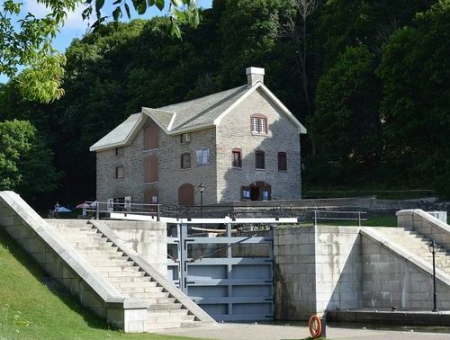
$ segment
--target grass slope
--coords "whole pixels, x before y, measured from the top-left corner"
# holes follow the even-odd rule
[[[47,277],[43,269],[8,236],[4,231],[0,229],[0,340],[19,339],[40,339],[44,340],[61,339],[67,340],[86,339],[140,339],[145,340],[180,339],[184,338],[151,334],[126,334],[108,329],[106,322],[96,316],[84,307],[55,281]]]

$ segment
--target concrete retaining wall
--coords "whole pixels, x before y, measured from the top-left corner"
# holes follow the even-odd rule
[[[361,229],[362,237],[362,266],[363,270],[362,281],[362,307],[378,309],[390,309],[394,307],[401,310],[432,310],[433,294],[432,267],[430,263],[405,249],[398,246],[369,228]],[[450,310],[450,276],[436,268],[438,310]]]
[[[275,229],[274,239],[275,257],[276,318],[285,320],[308,319],[312,313],[321,313],[328,309],[341,308],[358,308],[361,294],[361,269],[359,228],[351,227],[293,227]]]
[[[367,308],[374,309],[389,309],[394,306],[399,310],[431,310],[433,301],[432,270],[431,264],[385,238],[370,228],[322,226],[318,227],[293,227],[276,229],[274,235],[275,257],[276,319],[291,320],[306,320],[314,313],[322,313],[326,311]],[[450,310],[450,277],[442,271],[436,270],[438,310]],[[435,219],[431,222],[442,222]]]
[[[167,226],[165,222],[139,221],[117,221],[105,220],[104,223],[117,234],[117,236],[124,240],[128,247],[134,250],[138,253],[155,269],[163,276],[167,278]]]
[[[59,234],[23,201],[18,194],[8,191],[2,191],[0,195],[0,227],[6,230],[38,263],[44,267],[48,274],[57,279],[72,293],[77,295],[81,303],[91,309],[100,316],[107,319],[110,325],[128,332],[144,332],[147,327],[147,310],[148,304],[142,301],[124,297],[111,285],[105,280],[72,248],[63,240]]]

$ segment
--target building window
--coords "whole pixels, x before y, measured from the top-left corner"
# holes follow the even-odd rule
[[[255,154],[255,168],[258,169],[265,169],[265,153],[262,151],[256,151]]]
[[[180,135],[180,142],[183,144],[189,143],[191,139],[191,134],[189,133],[184,133]]]
[[[115,178],[118,179],[123,179],[124,177],[124,171],[123,167],[116,167],[115,170]]]
[[[281,171],[287,171],[287,156],[285,152],[279,152],[278,155],[278,170]]]
[[[181,155],[181,167],[182,169],[186,169],[191,167],[191,157],[190,153],[185,153]]]
[[[267,119],[265,116],[259,115],[253,115],[251,118],[251,128],[252,134],[267,134]]]
[[[207,165],[209,164],[209,150],[208,148],[204,148],[196,151],[197,163],[198,166]]]
[[[234,167],[241,168],[242,166],[242,153],[241,149],[233,149],[232,152],[232,158],[233,156],[232,162],[232,166]]]

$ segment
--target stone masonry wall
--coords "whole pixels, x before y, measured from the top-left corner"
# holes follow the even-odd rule
[[[432,310],[433,306],[433,285],[432,276],[411,263],[384,248],[381,244],[363,236],[362,239],[362,266],[363,270],[362,279],[362,308],[387,309],[394,307],[405,310]],[[448,310],[450,307],[450,287],[437,280],[437,298],[439,310]]]
[[[362,273],[361,264],[361,245],[359,233],[359,228],[353,227],[336,227],[322,226],[316,228],[315,246],[316,270],[317,312],[321,312],[338,308],[341,309],[355,309],[361,307],[361,277]]]
[[[182,184],[189,183],[195,187],[195,203],[200,205],[200,195],[196,187],[202,182],[206,187],[203,198],[205,205],[216,203],[216,180],[215,175],[216,165],[215,128],[203,130],[191,133],[191,143],[181,144],[179,135],[170,136],[159,130],[158,149],[144,150],[144,128],[142,128],[129,146],[122,147],[118,156],[115,148],[108,150],[97,152],[97,200],[104,202],[109,198],[132,196],[132,202],[144,202],[146,189],[154,187],[159,191],[159,203],[168,204],[178,204],[178,189]],[[158,182],[144,183],[144,157],[155,156],[159,157],[158,166]],[[196,151],[203,148],[209,148],[210,156],[210,161],[208,165],[198,166],[196,160]],[[181,154],[191,152],[191,169],[181,169]],[[124,179],[115,179],[115,169],[120,166],[124,166]]]
[[[186,183],[192,184],[195,189],[195,204],[200,205],[200,194],[196,188],[202,183],[206,186],[203,196],[203,204],[206,205],[216,203],[216,145],[215,128],[211,128],[191,133],[191,142],[184,144],[180,144],[180,135],[170,136],[161,132],[159,142],[160,155],[159,164],[159,187],[160,203],[167,204],[178,204],[178,188],[182,185]],[[210,159],[208,165],[197,165],[196,156],[196,151],[204,148],[209,148]],[[189,151],[191,155],[191,168],[185,169],[181,169],[181,155]]]
[[[272,200],[295,200],[301,198],[300,142],[297,128],[293,124],[278,107],[274,105],[268,97],[261,91],[257,89],[231,112],[223,118],[217,128],[217,202],[241,201],[241,186],[247,186],[256,181],[264,181],[272,186]],[[253,114],[262,114],[267,117],[268,135],[251,135],[250,116]],[[242,152],[242,168],[232,168],[232,148],[240,148]],[[265,170],[255,169],[255,150],[261,150],[265,152]],[[288,171],[278,171],[278,152],[286,152]]]
[[[304,320],[309,318],[312,312],[316,311],[316,286],[315,277],[316,273],[315,258],[315,232],[314,227],[304,227],[300,228],[292,227],[276,228],[274,232],[275,300],[275,319],[286,320]]]
[[[121,147],[120,155],[116,155],[115,148],[97,152],[97,200],[104,203],[109,198],[132,196],[132,202],[144,202],[144,179],[143,156],[143,130],[141,130],[129,146]],[[124,179],[115,179],[115,168],[123,165],[124,171]]]
[[[300,227],[276,228],[274,236],[275,258],[276,318],[286,320],[307,320],[314,313],[321,313],[333,309],[352,309],[361,307],[361,268],[359,228],[351,227]]]

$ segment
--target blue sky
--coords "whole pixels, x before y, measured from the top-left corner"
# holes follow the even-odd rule
[[[94,18],[89,21],[83,21],[81,14],[84,8],[81,4],[74,12],[67,13],[68,15],[65,26],[61,29],[54,42],[54,47],[59,51],[64,52],[70,44],[73,39],[78,38],[82,38],[84,34],[88,31],[88,25],[94,23]],[[46,8],[43,4],[39,4],[36,0],[24,0],[24,12],[29,12],[38,17],[44,16],[47,12]],[[132,13],[132,18],[149,18],[155,16],[167,15],[167,11],[170,0],[166,0],[166,8],[162,11],[158,10],[155,6],[150,7],[144,16],[139,16],[135,13]],[[198,8],[210,8],[212,5],[212,0],[197,0]],[[111,13],[114,7],[111,5],[113,1],[107,0],[104,7],[103,14],[107,15]],[[4,83],[9,79],[5,76],[0,74],[0,83]],[[128,21],[125,17],[123,21]],[[131,7],[131,1],[129,0],[130,6]]]

